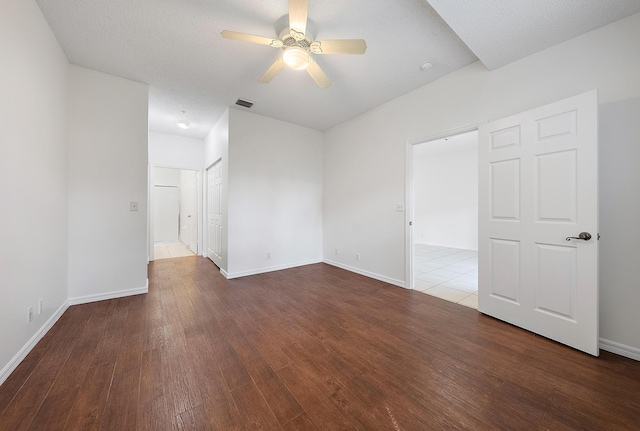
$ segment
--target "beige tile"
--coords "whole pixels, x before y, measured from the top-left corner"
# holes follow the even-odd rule
[[[425,293],[448,301],[453,302],[457,302],[469,296],[469,293],[446,287],[442,285],[438,285],[434,287],[425,291]]]
[[[173,243],[166,243],[169,253],[172,258],[179,257],[191,256],[195,254],[183,244],[179,242]]]
[[[427,282],[422,280],[416,279],[414,283],[414,290],[418,290],[423,292],[435,286],[435,284]]]
[[[478,279],[478,275],[476,274],[464,274],[466,275],[459,276],[454,279],[461,281],[462,281],[466,283],[473,284],[477,285]]]
[[[459,301],[458,300],[458,304],[466,306],[472,308],[477,309],[478,307],[478,296],[473,294],[472,294],[463,299]]]
[[[477,290],[477,284],[469,283],[458,279],[455,279],[442,283],[443,286],[454,289],[469,293],[472,293]]]
[[[168,249],[165,244],[155,244],[154,247],[154,259],[164,259],[169,258],[171,257]]]
[[[442,276],[435,275],[431,273],[416,273],[415,276],[416,280],[421,280],[430,283],[430,284],[435,285],[445,282],[449,280],[449,278]]]
[[[446,267],[443,268],[434,270],[429,272],[429,274],[436,275],[434,276],[444,277],[450,280],[455,278],[460,277],[460,274],[455,272],[446,270]]]

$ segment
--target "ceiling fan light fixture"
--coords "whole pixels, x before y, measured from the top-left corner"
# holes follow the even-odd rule
[[[303,70],[307,68],[310,62],[309,53],[304,49],[298,46],[293,46],[286,49],[282,57],[282,59],[286,66],[294,70]]]

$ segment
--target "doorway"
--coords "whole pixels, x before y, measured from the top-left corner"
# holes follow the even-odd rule
[[[181,169],[153,167],[153,186],[151,191],[152,201],[152,228],[150,232],[153,236],[153,252],[151,260],[158,259],[192,256],[198,253],[198,178],[197,171]]]
[[[477,309],[478,301],[478,131],[474,130],[416,144],[411,146],[411,204],[412,237],[411,252],[413,288],[426,294]]]

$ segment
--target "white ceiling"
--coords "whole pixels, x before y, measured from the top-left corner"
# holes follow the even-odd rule
[[[432,6],[490,71],[524,57],[640,11],[640,1],[635,0],[474,0],[428,0]]]
[[[325,55],[314,57],[333,82],[331,88],[319,89],[306,72],[283,70],[268,84],[259,84],[257,80],[282,52],[274,48],[221,38],[220,32],[226,29],[275,38],[275,22],[288,12],[288,0],[36,0],[71,63],[150,85],[149,125],[151,130],[202,139],[228,106],[233,106],[238,97],[256,102],[251,112],[321,130],[331,127],[480,59],[491,69],[504,64],[640,10],[640,0],[427,0],[310,0],[309,17],[314,21],[318,40],[360,38],[366,39],[368,49],[364,55]],[[174,122],[183,118],[191,122],[193,126],[184,132]],[[425,60],[434,63],[432,68],[422,72],[420,66]]]

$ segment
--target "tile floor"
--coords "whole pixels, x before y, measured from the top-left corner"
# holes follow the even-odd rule
[[[154,260],[161,259],[181,257],[191,256],[196,255],[186,246],[180,242],[156,242],[154,245]]]
[[[478,287],[478,255],[477,251],[466,250],[453,248],[420,244],[415,244],[414,253],[414,265],[415,289],[427,294],[476,309],[478,305],[478,298],[477,293]]]

